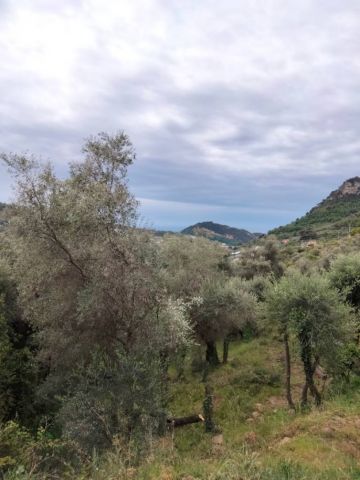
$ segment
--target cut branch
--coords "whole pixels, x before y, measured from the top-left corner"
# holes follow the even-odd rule
[[[187,425],[196,423],[203,422],[205,421],[204,417],[200,414],[194,414],[196,415],[185,416],[187,417],[169,418],[167,419],[167,423],[174,427],[179,427]]]

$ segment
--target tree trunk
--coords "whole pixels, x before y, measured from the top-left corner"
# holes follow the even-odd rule
[[[307,406],[308,404],[308,385],[306,381],[305,384],[302,390],[301,403],[301,405],[303,408]]]
[[[307,379],[306,381],[302,391],[301,402],[302,407],[306,407],[308,404],[308,395],[309,385]],[[319,358],[316,358],[313,364],[312,369],[312,378],[317,368],[319,362]],[[314,386],[316,389],[315,385]]]
[[[316,387],[314,382],[313,377],[317,363],[317,359],[315,362],[313,367],[311,359],[311,353],[310,340],[307,335],[303,334],[300,338],[301,350],[301,356],[303,363],[306,382],[307,386],[314,398],[316,406],[319,406],[321,403],[321,395]]]
[[[286,395],[288,403],[289,408],[294,409],[295,411],[295,406],[292,398],[291,385],[291,367],[290,352],[288,335],[287,331],[285,331],[284,336],[285,358],[286,383]]]
[[[216,428],[215,424],[213,420],[213,391],[210,385],[205,385],[205,396],[203,404],[204,417],[205,423],[205,431],[208,432],[215,432]]]
[[[230,336],[226,336],[224,339],[223,344],[223,364],[226,364],[228,360],[229,349],[230,341]]]
[[[207,349],[206,350],[206,361],[212,366],[218,366],[220,363],[215,342],[211,341],[212,342],[206,342]]]

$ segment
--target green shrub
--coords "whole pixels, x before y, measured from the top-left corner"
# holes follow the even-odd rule
[[[62,478],[70,478],[80,466],[81,462],[85,462],[87,458],[71,443],[64,440],[53,438],[44,428],[40,428],[35,435],[31,435],[31,433],[14,421],[10,421],[0,426],[0,473],[3,474],[7,473],[7,478],[21,478],[22,474],[25,479],[27,474],[32,475],[40,472],[44,474],[51,472],[53,476],[58,475]]]

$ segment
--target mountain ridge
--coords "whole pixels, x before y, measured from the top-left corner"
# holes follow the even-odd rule
[[[235,245],[248,243],[253,240],[255,240],[262,234],[256,233],[252,233],[244,229],[240,229],[235,227],[231,227],[227,225],[216,223],[212,221],[205,221],[203,222],[199,222],[184,229],[179,233],[187,235],[201,236],[209,239],[214,240],[231,245]]]

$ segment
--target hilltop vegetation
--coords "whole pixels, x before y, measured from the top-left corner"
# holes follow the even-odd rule
[[[360,183],[360,179],[356,178],[347,181],[337,190],[331,193],[328,198],[324,200],[317,206],[311,210],[304,216],[285,226],[279,227],[269,232],[283,238],[291,237],[295,236],[308,238],[312,236],[316,238],[332,238],[347,234],[353,229],[360,226],[360,193],[356,190],[348,190],[347,186],[356,180]]]
[[[228,247],[198,236],[166,234],[159,238],[137,226],[137,202],[127,187],[127,168],[136,158],[129,138],[121,132],[113,137],[103,133],[85,142],[83,161],[70,165],[68,178],[58,179],[51,167],[26,156],[2,155],[18,182],[19,197],[6,211],[10,220],[0,232],[0,470],[3,480],[91,479],[96,480],[142,479],[181,480],[354,480],[360,477],[360,446],[357,430],[360,424],[360,293],[360,239],[358,235],[329,240],[325,238],[307,248],[296,237],[284,245],[275,237],[262,238],[230,256]]]

